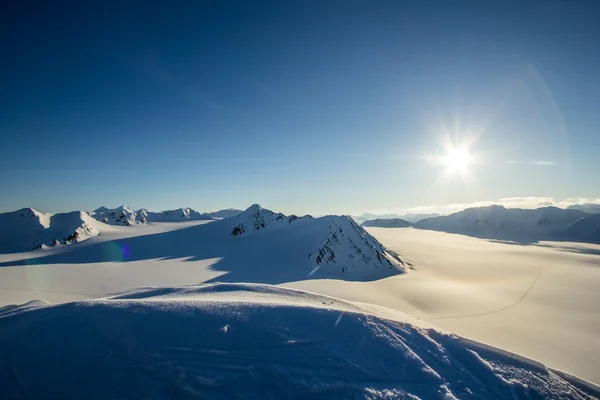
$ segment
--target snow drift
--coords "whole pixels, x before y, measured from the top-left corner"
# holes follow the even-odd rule
[[[579,240],[570,233],[570,228],[579,220],[590,215],[585,212],[573,209],[563,209],[555,207],[546,207],[535,209],[508,209],[499,205],[494,205],[483,207],[471,208],[445,216],[422,220],[414,224],[415,228],[441,231],[462,234],[475,237],[524,242],[534,242],[540,240]]]
[[[215,284],[183,287],[143,288],[95,300],[47,306],[40,302],[0,308],[0,397],[16,398],[107,399],[120,398],[187,399],[214,398],[313,398],[366,399],[421,398],[425,399],[538,398],[583,399],[598,395],[597,388],[564,374],[550,370],[536,362],[447,334],[423,325],[393,310],[351,303],[320,295],[265,285],[235,284]]]
[[[0,253],[12,253],[28,251],[51,246],[66,245],[86,240],[99,234],[99,224],[87,214],[81,211],[75,211],[67,213],[49,214],[44,214],[30,208],[25,208],[17,211],[0,214]]]

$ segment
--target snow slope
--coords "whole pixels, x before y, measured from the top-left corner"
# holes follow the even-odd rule
[[[229,398],[263,399],[268,398],[373,399],[418,398],[425,399],[540,398],[584,399],[599,395],[598,389],[560,372],[547,369],[542,364],[432,329],[392,310],[354,304],[321,295],[264,285],[234,284],[214,284],[182,287],[142,288],[100,299],[52,306],[34,303],[0,309],[0,386],[0,397],[21,398],[101,399],[130,398],[172,399]]]
[[[191,208],[187,207],[171,210],[167,210],[159,212],[153,212],[143,208],[138,211],[124,205],[114,209],[110,209],[105,207],[100,207],[89,214],[94,218],[101,222],[113,225],[119,225],[132,226],[136,224],[142,224],[160,222],[172,222],[195,221],[209,220],[225,218],[238,215],[242,210],[228,209],[207,213],[201,213]]]
[[[216,211],[203,213],[205,215],[213,218],[220,219],[234,217],[240,214],[244,210],[242,210],[231,208],[227,209],[224,209]]]
[[[600,243],[600,214],[594,214],[585,217],[579,220],[572,225],[569,229],[568,236],[576,241],[596,243]]]
[[[102,225],[80,210],[67,213],[49,214],[41,213],[30,208],[25,208],[17,211],[0,214],[0,253],[17,253],[51,246],[66,245],[86,240],[99,234],[98,228]]]
[[[567,209],[572,209],[582,211],[591,214],[596,214],[600,213],[600,204],[594,203],[586,203],[584,204],[579,204],[568,206]]]
[[[109,209],[103,206],[89,213],[89,215],[98,221],[111,225],[120,225],[131,226],[137,223],[145,223],[145,209],[140,213],[125,205],[123,205],[114,209]]]
[[[262,230],[275,230],[280,237],[289,238],[288,247],[306,248],[308,260],[312,263],[311,275],[318,271],[322,274],[335,276],[339,274],[350,279],[378,279],[397,274],[405,269],[405,264],[396,253],[389,251],[348,216],[329,216],[314,218],[310,216],[298,217],[293,215],[288,216],[265,209],[255,204],[231,220],[232,227],[231,236],[245,235]],[[298,240],[298,234],[303,240]]]
[[[415,228],[441,231],[483,238],[515,241],[522,242],[533,242],[541,240],[577,240],[569,232],[570,227],[579,220],[589,215],[579,210],[563,209],[555,207],[547,207],[535,209],[508,209],[499,205],[494,205],[485,207],[471,208],[445,216],[422,220],[414,224]]]
[[[365,227],[377,227],[396,228],[400,228],[412,226],[412,223],[402,219],[398,218],[394,218],[390,219],[378,219],[368,220],[360,224]]]
[[[212,220],[213,218],[205,214],[200,213],[190,208],[180,208],[175,210],[168,210],[160,212],[150,212],[144,209],[139,211],[143,211],[146,217],[146,222],[172,222],[191,221],[208,220]]]
[[[418,229],[370,228],[365,229],[387,248],[402,254],[402,259],[413,261],[416,268],[381,280],[374,267],[371,279],[360,279],[335,267],[332,271],[322,268],[309,276],[315,265],[307,256],[322,243],[322,226],[299,221],[233,237],[231,220],[139,224],[133,227],[103,226],[102,234],[79,245],[26,253],[0,255],[0,306],[42,299],[55,303],[91,298],[140,286],[169,285],[177,286],[208,282],[248,282],[277,284],[355,301],[386,306],[412,315],[455,333],[529,357],[600,384],[600,371],[597,367],[600,359],[600,304],[597,300],[600,283],[600,245],[562,242],[545,242],[527,245],[477,239],[472,237]],[[296,224],[295,231],[285,231]]]

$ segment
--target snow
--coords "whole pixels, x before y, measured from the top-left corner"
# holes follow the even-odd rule
[[[117,225],[132,226],[137,224],[141,224],[163,222],[175,222],[190,221],[211,220],[215,219],[208,213],[201,213],[191,208],[187,207],[171,210],[167,210],[159,212],[153,212],[144,208],[136,210],[124,205],[114,209],[110,209],[103,206],[90,213],[92,217],[101,222],[112,225]],[[216,212],[216,214],[228,214],[227,209],[222,212]]]
[[[349,223],[340,224],[343,232],[338,247],[333,248],[338,262],[324,265],[311,275],[317,263],[308,256],[321,248],[336,230],[331,228],[348,218],[330,216],[312,219],[306,217],[290,222],[276,222],[258,230],[232,236],[232,230],[236,225],[233,218],[214,221],[194,221],[127,226],[110,226],[101,224],[101,234],[76,245],[53,247],[43,251],[0,255],[0,305],[25,303],[34,299],[57,303],[94,298],[140,286],[179,286],[221,282],[255,282],[305,290],[350,301],[364,310],[379,315],[381,306],[406,313],[450,332],[527,357],[585,379],[600,383],[600,371],[597,367],[600,359],[600,304],[597,300],[600,281],[600,245],[564,242],[540,242],[528,245],[501,242],[439,232],[409,228],[367,228],[368,237]],[[386,269],[363,265],[360,274],[341,270],[350,243],[347,237],[358,243],[359,237],[376,238],[386,252],[399,254],[405,265],[392,274],[381,274]],[[236,325],[223,320],[218,328],[235,333]],[[470,344],[472,350],[494,367],[494,361]],[[339,317],[339,311],[332,320],[333,325]],[[345,315],[337,324],[343,326]]]
[[[596,214],[588,216],[582,218],[576,222],[569,228],[569,232],[568,234],[570,237],[578,239],[578,241],[594,243],[600,243],[600,214]]]
[[[362,223],[361,226],[368,227],[378,227],[397,228],[408,227],[413,224],[405,220],[398,218],[393,218],[391,219],[376,219],[368,220]]]
[[[600,204],[594,203],[586,203],[582,204],[578,204],[567,207],[569,209],[579,210],[590,214],[599,214],[600,212]]]
[[[175,210],[169,210],[163,211],[159,213],[151,212],[146,211],[148,210],[143,210],[146,216],[146,222],[172,222],[185,221],[208,220],[212,220],[213,218],[204,214],[202,214],[190,208],[180,208]]]
[[[26,208],[17,211],[0,214],[0,253],[12,253],[28,251],[38,249],[45,249],[50,247],[81,242],[98,235],[102,225],[83,212],[77,211],[67,213],[49,214],[41,213],[30,208]]]
[[[574,209],[563,209],[555,207],[547,207],[535,209],[510,209],[497,205],[483,207],[471,208],[445,216],[421,220],[414,225],[415,228],[441,231],[483,238],[513,241],[528,243],[544,240],[558,240],[577,241],[585,238],[573,236],[570,230],[574,223],[590,214]]]
[[[226,209],[215,211],[204,213],[204,215],[217,219],[220,219],[234,217],[238,215],[244,211],[242,210],[241,210],[233,208],[228,208],[230,209]]]
[[[392,310],[370,308],[325,296],[267,285],[237,284],[212,284],[180,287],[142,288],[94,300],[50,306],[39,303],[0,309],[0,352],[5,355],[0,360],[0,390],[3,397],[80,399],[85,398],[290,398],[351,398],[372,399],[407,398],[439,399],[520,398],[551,398],[578,399],[599,396],[598,388],[529,360],[444,333]]]
[[[254,232],[268,230],[277,234],[279,240],[286,237],[286,247],[290,252],[294,248],[310,249],[306,254],[312,266],[308,276],[331,277],[339,276],[343,279],[354,280],[367,280],[378,279],[404,272],[405,264],[396,253],[389,251],[348,216],[329,216],[314,218],[310,216],[298,217],[293,215],[288,216],[265,209],[255,204],[231,220],[232,227],[231,232],[232,236],[248,235]],[[293,264],[301,264],[299,259]]]
[[[400,219],[406,221],[410,223],[415,223],[423,219],[438,217],[441,215],[437,213],[408,213],[400,215],[398,214],[381,214],[365,213],[359,216],[353,218],[361,223],[370,220],[378,219],[382,220],[393,219]]]
[[[90,216],[102,223],[113,225],[120,225],[131,226],[137,223],[145,223],[143,212],[140,214],[131,208],[125,205],[123,205],[114,209],[109,209],[105,207],[100,207],[94,211],[89,213]]]

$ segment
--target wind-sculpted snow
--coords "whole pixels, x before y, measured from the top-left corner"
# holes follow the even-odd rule
[[[597,388],[530,360],[435,330],[393,310],[372,306],[367,307],[320,295],[266,285],[236,284],[214,284],[184,287],[143,288],[98,299],[52,306],[36,303],[0,308],[0,398],[112,399],[117,398],[187,399],[272,398],[365,399],[480,399],[485,398],[584,399],[599,395]]]
[[[75,211],[67,213],[49,214],[41,213],[30,208],[26,208],[17,211],[0,214],[0,253],[11,253],[29,251],[47,247],[72,244],[86,240],[99,234],[98,228],[100,224],[85,213],[80,211]]]

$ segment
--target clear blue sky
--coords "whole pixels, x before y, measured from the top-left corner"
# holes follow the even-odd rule
[[[47,213],[124,204],[157,210],[187,206],[202,210],[230,207],[244,208],[255,202],[279,211],[302,213],[355,213],[367,210],[395,210],[425,205],[481,201],[513,196],[600,197],[600,11],[598,2],[402,2],[325,2],[249,1],[177,2],[178,8],[163,2],[71,2],[14,2],[0,6],[0,193],[0,212],[30,206]],[[440,141],[447,136],[457,145],[469,139],[473,161],[463,174],[445,174],[445,167],[431,162],[431,155],[445,154]]]

